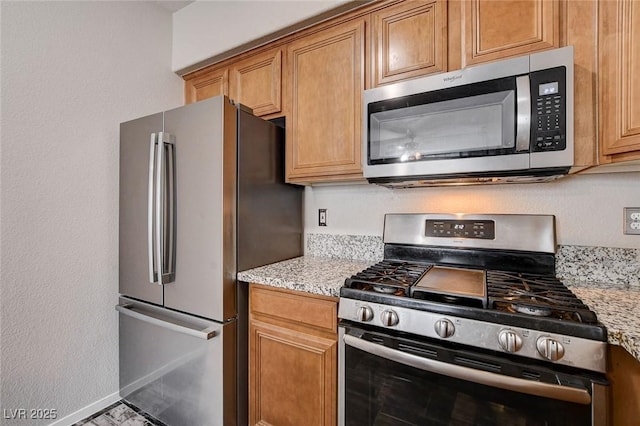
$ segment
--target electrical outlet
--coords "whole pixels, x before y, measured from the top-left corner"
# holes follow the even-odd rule
[[[624,207],[624,226],[623,233],[627,235],[640,235],[640,207]]]
[[[319,209],[318,214],[318,225],[321,226],[327,226],[327,209]]]

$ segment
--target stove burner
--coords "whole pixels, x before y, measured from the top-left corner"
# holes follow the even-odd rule
[[[534,316],[543,317],[551,316],[553,311],[549,308],[539,307],[535,307],[517,304],[511,304],[510,306],[513,312],[521,313]]]
[[[377,285],[373,285],[375,286],[372,286],[373,291],[377,292],[382,293],[390,294],[395,292],[397,290],[393,287],[388,287]]]
[[[384,294],[392,294],[396,296],[408,296],[408,289],[412,285],[430,268],[430,265],[404,261],[387,260],[383,260],[346,280],[345,286],[366,291],[371,291]]]
[[[503,301],[515,301],[510,306],[512,312],[515,312],[529,315],[542,317],[551,316],[553,312],[552,306],[562,306],[562,301],[550,294],[551,290],[537,293],[531,290],[531,289],[526,281],[521,281],[524,289],[520,289],[515,287],[509,287],[508,290],[511,295],[502,297]],[[550,296],[545,295],[549,292]]]
[[[539,317],[550,317],[562,320],[589,323],[598,323],[595,314],[554,276],[496,271],[487,271],[487,280],[488,294],[490,302],[495,309],[512,313],[517,313]]]

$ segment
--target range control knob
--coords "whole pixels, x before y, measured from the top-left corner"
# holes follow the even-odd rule
[[[399,321],[399,318],[396,312],[392,310],[386,310],[381,313],[381,317],[380,318],[383,325],[391,327],[397,325]]]
[[[364,322],[368,322],[372,320],[374,316],[373,310],[368,306],[362,306],[357,309],[357,311],[356,316],[358,320]]]
[[[455,326],[450,320],[446,319],[441,319],[436,321],[434,325],[435,332],[442,338],[448,338],[454,335],[455,331]]]
[[[541,356],[551,361],[557,361],[561,359],[564,355],[565,351],[564,347],[561,343],[554,339],[549,337],[542,337],[537,340],[536,346],[538,351]]]
[[[500,346],[503,350],[507,352],[514,353],[518,351],[522,348],[523,342],[521,337],[516,331],[507,329],[500,331],[498,337],[498,341]]]

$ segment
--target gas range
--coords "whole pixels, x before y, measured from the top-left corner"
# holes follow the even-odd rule
[[[384,239],[384,260],[347,279],[340,292],[339,316],[341,320],[357,323],[377,329],[404,333],[527,359],[605,373],[607,332],[594,313],[555,276],[555,222],[553,216],[539,215],[388,214],[385,218]]]

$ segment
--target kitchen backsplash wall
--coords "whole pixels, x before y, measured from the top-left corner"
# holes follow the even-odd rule
[[[305,234],[305,255],[324,257],[339,259],[352,259],[376,262],[383,258],[383,244],[382,237],[376,236],[348,235],[316,234]]]
[[[577,246],[560,246],[556,255],[556,274],[560,277],[569,277],[580,281],[619,284],[625,284],[635,286],[640,286],[640,249],[626,248],[593,247]]]
[[[640,286],[640,249],[575,246],[559,246],[556,255],[556,275],[562,279],[569,279],[587,283],[610,284],[618,284],[636,286]],[[383,258],[383,244],[382,237],[376,236],[348,235],[316,234],[306,234],[305,255],[343,259],[353,259],[369,261],[375,263]]]
[[[566,246],[640,248],[640,236],[623,234],[623,208],[640,206],[640,172],[570,176],[550,183],[421,188],[392,190],[375,185],[339,185],[306,187],[305,192],[305,234],[382,235],[385,213],[435,213],[542,214],[554,215],[556,219],[557,244]],[[318,226],[318,209],[327,209],[327,227]]]

